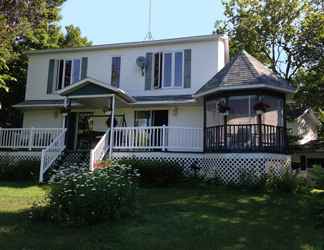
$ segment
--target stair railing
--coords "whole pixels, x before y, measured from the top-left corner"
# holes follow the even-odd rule
[[[41,159],[40,169],[39,178],[39,182],[42,183],[44,175],[54,162],[61,154],[64,151],[65,147],[65,139],[66,129],[64,129],[52,142],[52,143],[42,150]]]
[[[94,149],[91,150],[90,155],[90,170],[93,171],[97,162],[103,159],[109,148],[110,144],[110,129],[108,129],[105,134],[104,134],[96,145]]]

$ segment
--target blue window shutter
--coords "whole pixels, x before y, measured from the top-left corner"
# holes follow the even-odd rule
[[[87,76],[88,60],[88,58],[87,57],[83,57],[82,59],[81,68],[81,80],[86,78]]]
[[[185,49],[184,52],[184,88],[191,88],[191,53],[191,49]]]
[[[54,75],[55,64],[55,60],[54,59],[50,59],[49,62],[48,76],[47,87],[47,94],[51,94],[53,91]]]
[[[146,60],[145,77],[145,90],[150,90],[152,86],[152,67],[153,57],[153,53],[146,53]]]
[[[120,76],[121,62],[121,58],[119,57],[113,57],[112,60],[111,80],[111,85],[115,87],[119,88],[120,82]]]

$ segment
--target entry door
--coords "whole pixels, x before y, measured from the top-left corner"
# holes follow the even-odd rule
[[[74,149],[74,145],[76,130],[76,122],[77,114],[73,112],[74,113],[69,113],[67,117],[66,124],[67,132],[66,139],[66,143],[67,149],[72,150]]]
[[[152,111],[152,126],[164,126],[162,125],[168,126],[168,110],[158,110],[156,111]],[[154,133],[155,138],[152,138],[154,143],[158,146],[162,145],[162,138],[160,133],[156,133],[155,135]],[[165,141],[167,144],[167,135],[164,136],[166,136]],[[160,131],[162,132],[161,129]]]
[[[152,125],[155,126],[164,126],[162,125],[168,126],[168,110],[155,110],[157,111],[152,111]]]

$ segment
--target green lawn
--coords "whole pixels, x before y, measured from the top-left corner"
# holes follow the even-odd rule
[[[209,188],[194,188],[184,187],[153,189],[141,189],[140,194],[140,208],[136,217],[116,222],[81,228],[71,228],[61,227],[45,223],[33,223],[28,220],[26,212],[33,202],[45,194],[49,187],[24,184],[0,183],[0,249],[70,249],[115,249],[144,250],[177,249],[272,249],[324,249],[324,230],[314,229],[313,221],[307,208],[307,203],[302,196],[286,195],[277,195],[272,197],[259,193],[221,187]]]

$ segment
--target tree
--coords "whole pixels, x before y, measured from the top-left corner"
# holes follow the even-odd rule
[[[72,47],[80,47],[89,46],[92,44],[86,37],[82,37],[81,32],[79,27],[76,27],[72,25],[70,25],[65,27],[66,31],[66,33],[59,43],[61,48],[62,46],[63,48]]]
[[[65,36],[59,25],[60,15],[60,9],[65,0],[0,0],[0,95],[0,103],[2,108],[0,111],[0,124],[6,122],[7,126],[19,126],[18,118],[17,112],[11,108],[12,105],[24,100],[25,86],[26,82],[28,61],[24,52],[29,50],[38,49],[56,48],[70,46],[86,46],[91,43],[86,38],[81,36],[79,28],[72,26],[68,26]]]
[[[303,35],[301,24],[310,12],[315,12],[313,4],[307,1],[297,0],[230,0],[225,2],[224,1],[226,22],[222,25],[218,22],[215,32],[220,32],[224,26],[230,38],[231,53],[235,53],[239,50],[244,49],[266,64],[270,66],[273,71],[285,79],[292,80],[297,71],[307,63],[303,57],[300,57],[299,47],[297,45],[299,37]]]

